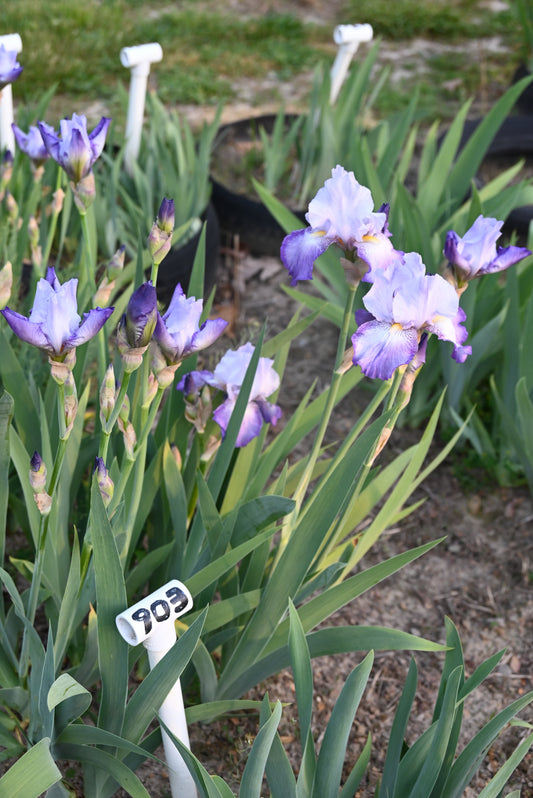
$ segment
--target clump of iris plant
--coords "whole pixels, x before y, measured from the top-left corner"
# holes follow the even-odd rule
[[[213,418],[225,434],[255,348],[250,342],[235,351],[229,350],[222,358],[214,371],[192,371],[178,383],[177,389],[190,396],[199,395],[203,386],[207,385],[226,392],[226,399],[214,411]],[[273,367],[273,362],[270,358],[260,357],[258,363],[247,405],[235,444],[239,448],[245,446],[260,433],[263,423],[276,424],[282,413],[280,407],[269,402],[268,398],[279,388],[280,382],[279,376]]]

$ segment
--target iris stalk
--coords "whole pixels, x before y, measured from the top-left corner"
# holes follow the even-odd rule
[[[324,412],[321,419],[307,464],[292,498],[295,502],[295,507],[283,526],[276,561],[276,565],[287,544],[295,524],[299,516],[300,509],[320,452],[325,434],[336,402],[342,376],[337,370],[343,361],[347,338],[352,315],[355,295],[358,283],[351,281],[347,285],[348,289],[342,323],[338,341],[335,365],[330,384]]]

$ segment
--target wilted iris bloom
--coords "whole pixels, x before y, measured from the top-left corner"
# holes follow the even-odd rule
[[[348,172],[338,164],[332,171],[332,177],[328,179],[310,203],[306,217],[310,227],[295,231],[284,238],[281,247],[280,258],[292,277],[291,284],[295,285],[298,280],[312,279],[313,265],[317,258],[333,244],[339,245],[347,257],[352,259],[356,254],[368,263],[369,247],[374,251],[375,264],[393,248],[389,240],[387,205],[375,213],[373,199],[369,189],[359,184],[352,172]]]
[[[223,436],[226,431],[251,359],[254,351],[253,344],[247,343],[235,351],[229,351],[224,355],[213,373],[207,371],[193,372],[180,381],[177,388],[182,391],[199,391],[203,384],[208,384],[227,393],[227,399],[215,410],[213,417],[222,430]],[[267,398],[278,389],[280,383],[279,376],[273,367],[273,361],[268,358],[259,358],[248,403],[236,441],[237,448],[245,446],[260,433],[263,422],[275,424],[281,416],[281,408],[268,402]]]
[[[504,270],[532,253],[528,249],[514,246],[502,247],[496,247],[496,241],[500,237],[503,222],[493,218],[484,217],[479,215],[469,230],[461,238],[454,230],[447,233],[444,249],[444,254],[449,263],[449,268],[453,271],[458,288],[463,287],[468,281],[483,275]]]
[[[409,363],[416,358],[419,366],[424,362],[426,333],[434,333],[441,339],[453,342],[455,346],[452,356],[459,362],[464,362],[472,347],[462,346],[468,334],[462,323],[466,317],[459,305],[458,295],[452,286],[438,275],[427,275],[419,253],[406,253],[394,269],[375,272],[372,286],[363,300],[366,310],[356,311],[356,320],[359,326],[352,338],[354,350],[353,363],[359,365],[366,376],[385,380],[389,379],[398,367]]]
[[[97,334],[114,309],[110,308],[103,309],[95,308],[84,314],[83,321],[78,314],[76,295],[78,280],[73,278],[61,285],[52,266],[47,271],[46,278],[38,281],[33,308],[28,319],[7,307],[0,311],[16,335],[22,340],[46,351],[52,360],[62,361],[70,351],[85,343]]]
[[[24,133],[15,123],[12,126],[15,138],[20,149],[24,153],[29,156],[36,167],[41,166],[50,156],[47,148],[43,140],[40,127],[30,125],[28,133]],[[41,122],[42,127],[47,129],[50,134],[54,134],[53,128]]]
[[[222,319],[207,320],[200,326],[200,320],[203,309],[203,300],[192,297],[187,298],[179,283],[175,289],[168,309],[162,316],[158,313],[154,336],[168,363],[179,363],[183,358],[212,344],[222,333],[227,325],[226,321]]]
[[[93,165],[102,152],[104,147],[108,128],[111,121],[109,118],[103,117],[90,135],[87,130],[87,120],[85,116],[74,113],[71,120],[67,119],[61,120],[59,134],[46,124],[38,122],[43,141],[50,155],[64,170],[72,182],[76,185],[91,172]]]
[[[4,44],[0,44],[0,91],[7,85],[15,81],[20,75],[24,68],[17,62],[17,51],[7,50]]]

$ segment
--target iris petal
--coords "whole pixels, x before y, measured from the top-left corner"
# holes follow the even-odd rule
[[[418,351],[418,338],[417,331],[413,329],[404,329],[398,324],[392,325],[377,321],[372,321],[361,325],[352,337],[354,352],[353,363],[359,365],[365,376],[385,380],[389,379],[397,368],[410,362]]]

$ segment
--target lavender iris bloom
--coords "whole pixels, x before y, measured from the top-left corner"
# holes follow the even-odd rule
[[[224,436],[228,425],[254,350],[253,344],[247,343],[235,351],[229,351],[224,355],[213,373],[205,371],[192,373],[181,380],[177,387],[180,391],[193,389],[198,391],[204,383],[224,391],[228,398],[214,411],[213,418],[221,428]],[[279,376],[273,368],[273,361],[268,358],[259,358],[247,406],[236,441],[237,448],[245,446],[260,433],[263,422],[275,424],[281,416],[281,409],[276,405],[269,403],[266,398],[278,389],[280,383]]]
[[[227,325],[226,321],[222,319],[208,320],[200,325],[200,319],[203,308],[203,300],[192,297],[187,298],[179,283],[175,289],[169,307],[162,317],[158,313],[154,337],[169,363],[178,363],[187,356],[209,346],[220,336]]]
[[[510,246],[505,248],[496,247],[496,241],[500,237],[503,222],[493,218],[489,218],[479,215],[469,230],[460,238],[453,230],[447,233],[444,249],[444,254],[456,276],[457,283],[459,287],[476,277],[504,270],[532,253],[523,247]]]
[[[0,91],[7,85],[15,81],[20,75],[24,68],[17,62],[17,51],[7,50],[4,44],[0,44]]]
[[[41,166],[49,157],[49,153],[44,143],[39,127],[34,126],[30,126],[27,134],[22,131],[15,123],[12,126],[16,141],[21,151],[30,157],[36,166]],[[46,128],[50,135],[54,133],[53,128],[41,122],[42,127]]]
[[[68,352],[88,341],[97,334],[115,308],[92,309],[81,319],[77,311],[76,293],[78,280],[73,278],[63,284],[59,283],[54,268],[49,267],[45,279],[40,279],[37,286],[33,308],[28,319],[7,307],[0,311],[12,329],[19,338],[48,352],[51,359],[62,361]]]
[[[291,284],[295,285],[299,279],[312,279],[313,262],[332,244],[338,244],[344,251],[347,257],[353,257],[354,253],[370,264],[368,259],[371,248],[374,252],[374,265],[379,266],[380,259],[386,257],[392,246],[388,238],[388,209],[386,205],[378,212],[373,212],[374,204],[370,190],[357,182],[353,172],[348,172],[338,164],[332,171],[332,177],[328,179],[310,203],[306,217],[310,227],[295,231],[284,238],[281,247],[280,258],[292,277]]]
[[[45,145],[50,155],[65,171],[72,182],[76,185],[91,172],[93,165],[102,152],[104,147],[108,128],[111,121],[109,118],[103,117],[90,135],[87,130],[87,120],[85,116],[74,113],[71,120],[65,119],[61,120],[59,136],[47,125],[37,122]]]
[[[457,293],[451,285],[438,275],[427,275],[419,253],[406,253],[394,269],[375,272],[372,286],[363,300],[366,310],[356,311],[356,320],[359,326],[352,338],[354,350],[353,363],[359,365],[366,376],[385,380],[389,379],[397,368],[414,360],[420,365],[424,362],[426,333],[434,333],[441,339],[454,342],[453,358],[462,363],[471,352],[471,346],[462,346],[468,334],[467,329],[461,326],[466,316],[460,307]]]

